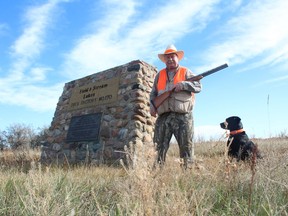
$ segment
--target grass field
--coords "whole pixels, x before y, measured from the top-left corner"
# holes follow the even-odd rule
[[[275,139],[255,140],[265,157],[256,164],[230,162],[225,155],[225,142],[205,142],[197,143],[195,148],[196,160],[195,164],[184,172],[180,167],[177,145],[172,145],[168,152],[167,162],[163,168],[152,169],[155,156],[154,147],[144,146],[137,146],[137,155],[133,158],[134,163],[117,167],[100,166],[94,167],[87,166],[54,168],[41,166],[38,162],[40,152],[31,151],[25,152],[12,152],[6,151],[0,153],[0,215],[118,215],[175,215],[179,216],[186,215],[264,215],[288,215],[288,138]]]

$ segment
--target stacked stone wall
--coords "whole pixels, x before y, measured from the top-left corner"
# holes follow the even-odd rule
[[[64,162],[73,163],[80,163],[84,162],[93,163],[114,163],[124,156],[123,152],[125,145],[137,144],[144,145],[151,145],[153,142],[152,138],[154,129],[155,118],[150,115],[149,108],[150,104],[149,99],[149,95],[151,91],[155,75],[157,72],[156,68],[140,60],[136,60],[123,65],[100,72],[66,83],[57,105],[53,120],[49,129],[47,143],[43,146],[41,158],[43,162],[60,164]],[[74,89],[101,81],[115,78],[119,76],[119,84],[116,101],[110,103],[106,103],[94,106],[76,109],[71,109],[71,98]],[[71,118],[75,116],[82,116],[95,113],[101,113],[99,140],[85,141],[67,142],[67,134],[71,125]]]

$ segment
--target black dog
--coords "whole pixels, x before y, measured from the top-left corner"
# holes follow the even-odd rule
[[[243,125],[240,118],[237,116],[232,116],[228,118],[227,118],[225,122],[220,123],[220,127],[223,129],[229,130],[230,134],[227,142],[228,150],[228,156],[232,157],[237,159],[237,161],[244,160],[242,161],[251,159],[252,155],[255,154],[257,158],[262,158],[262,157],[258,148],[248,137],[246,133],[243,129]]]

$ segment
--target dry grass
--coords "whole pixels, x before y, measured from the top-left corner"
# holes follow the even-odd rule
[[[287,172],[288,166],[288,139],[271,139],[267,140],[254,140],[265,155],[265,159],[258,161],[256,166],[246,163],[230,162],[225,155],[225,142],[204,142],[196,144],[195,152],[197,157],[195,163],[190,169],[183,171],[180,167],[180,163],[178,159],[178,145],[172,145],[168,152],[167,162],[163,168],[152,169],[155,158],[155,153],[152,146],[137,146],[136,156],[132,158],[133,163],[126,164],[121,167],[76,167],[66,169],[43,167],[37,162],[39,158],[39,152],[33,152],[25,153],[26,159],[19,152],[20,158],[15,154],[2,152],[0,156],[1,171],[0,178],[0,215],[180,215],[288,215],[288,176]]]

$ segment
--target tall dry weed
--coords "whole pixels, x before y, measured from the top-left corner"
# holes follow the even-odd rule
[[[65,169],[53,167],[44,168],[36,161],[30,164],[30,169],[25,171],[8,166],[7,159],[1,161],[6,161],[6,167],[1,169],[0,180],[0,215],[157,215],[249,215],[288,215],[288,178],[287,174],[288,162],[287,139],[271,139],[267,140],[257,140],[259,148],[264,155],[264,159],[257,161],[253,164],[233,161],[228,162],[225,153],[226,143],[221,141],[196,143],[195,148],[196,160],[192,168],[185,171],[180,168],[178,146],[172,144],[168,152],[165,167],[153,169],[153,165],[156,157],[154,146],[135,145],[132,153],[132,148],[126,148],[127,156],[130,160],[121,167],[109,167],[104,165],[96,166],[79,166],[69,167]]]

